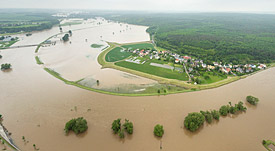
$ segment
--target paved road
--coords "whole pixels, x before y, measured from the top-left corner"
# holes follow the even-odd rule
[[[11,139],[7,134],[4,129],[2,125],[0,123],[0,136],[11,146],[17,151],[21,151],[20,150],[17,146],[14,145],[12,140]]]

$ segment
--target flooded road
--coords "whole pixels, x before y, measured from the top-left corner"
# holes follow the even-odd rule
[[[76,151],[74,150],[87,151],[93,150],[100,151],[107,151],[111,150],[122,151],[142,151],[140,150],[156,151],[160,151],[160,141],[162,141],[162,150],[169,151],[179,151],[186,150],[199,151],[203,150],[208,151],[218,150],[241,151],[254,151],[265,150],[261,143],[263,139],[275,140],[275,110],[275,92],[275,68],[269,69],[233,83],[214,89],[195,92],[162,96],[138,97],[128,97],[114,96],[96,93],[68,85],[45,72],[42,67],[36,64],[34,57],[34,53],[35,47],[32,48],[23,48],[1,51],[2,59],[0,59],[0,64],[8,62],[12,64],[12,71],[6,72],[0,72],[0,112],[4,117],[4,125],[12,134],[11,136],[19,148],[25,151],[33,150],[33,143],[42,151]],[[247,112],[234,117],[221,118],[219,122],[208,125],[205,123],[202,129],[196,133],[191,133],[183,128],[183,121],[185,116],[190,112],[198,112],[202,110],[218,109],[229,102],[236,103],[241,100],[244,101],[247,95],[252,95],[258,97],[260,101],[257,107],[252,107],[245,103],[248,108]],[[126,136],[124,140],[120,140],[117,135],[113,135],[111,129],[111,124],[113,120],[118,118],[126,118],[133,122],[134,126],[134,132],[132,136]],[[51,62],[53,55],[44,47],[40,54],[42,59],[48,59],[49,63],[45,60],[46,65],[53,67],[60,71],[64,71],[64,76],[76,80],[80,77],[93,73],[93,71],[89,71],[83,75],[81,67],[80,69],[81,73],[66,70],[65,66],[61,68],[62,64],[66,64],[66,60],[57,62],[56,64]],[[72,133],[66,136],[63,130],[66,123],[69,119],[81,116],[87,119],[89,128],[87,132],[78,136]],[[24,37],[24,40],[15,44],[17,45],[26,42],[36,44],[59,32],[58,27],[47,31],[34,33],[32,37]],[[155,138],[153,134],[153,127],[157,124],[163,124],[165,133],[162,139]],[[95,50],[88,48],[92,42],[88,44],[80,47],[95,51]],[[112,79],[114,74],[104,74],[105,77]],[[22,139],[22,135],[30,142],[25,144]],[[92,66],[91,70],[98,70],[96,66]],[[72,41],[72,45],[77,42],[77,38],[74,34],[76,41]],[[73,60],[82,60],[71,56]],[[47,53],[52,56],[47,58]],[[69,55],[74,54],[71,51]],[[76,25],[71,27],[77,28]]]

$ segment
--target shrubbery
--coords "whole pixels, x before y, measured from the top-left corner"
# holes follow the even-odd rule
[[[154,127],[154,135],[160,137],[162,137],[164,133],[164,130],[162,125],[158,124]]]
[[[82,117],[78,117],[80,118],[70,120],[70,121],[66,123],[65,128],[66,129],[64,129],[67,134],[70,130],[71,130],[75,132],[75,134],[77,134],[82,133],[86,131],[88,127],[87,125],[87,121]]]
[[[123,125],[123,129],[121,126],[121,120],[120,118],[118,119],[113,121],[112,126],[112,128],[111,128],[115,134],[118,134],[120,138],[124,138],[125,137],[124,132],[125,130],[128,134],[132,134],[133,132],[133,123],[126,119],[125,120],[125,121]]]
[[[255,97],[251,96],[247,96],[246,98],[247,102],[248,102],[253,105],[256,105],[259,101],[259,99]]]

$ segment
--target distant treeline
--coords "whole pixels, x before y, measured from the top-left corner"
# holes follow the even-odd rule
[[[1,13],[0,16],[0,34],[10,33],[25,32],[38,31],[46,29],[49,29],[53,27],[53,25],[59,24],[59,22],[57,18],[51,16],[51,14],[45,13],[33,13],[25,12],[21,13],[17,12],[8,12],[6,13]]]
[[[154,39],[157,45],[157,46],[174,51],[180,54],[191,55],[210,62],[215,61],[221,61],[225,63],[241,64],[250,63],[269,63],[275,61],[275,15],[246,14],[214,13],[203,13],[191,14],[185,13],[179,14],[136,14],[124,13],[120,14],[118,13],[110,15],[105,14],[105,18],[134,24],[150,26],[150,27],[147,31],[151,36],[154,35]]]

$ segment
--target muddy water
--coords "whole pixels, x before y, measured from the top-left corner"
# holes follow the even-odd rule
[[[203,150],[210,151],[216,150],[241,151],[254,151],[265,150],[261,144],[263,139],[268,139],[275,140],[275,122],[274,113],[275,105],[274,101],[275,95],[274,91],[275,87],[275,67],[236,82],[214,89],[196,92],[163,96],[139,97],[125,97],[106,95],[88,91],[67,85],[47,73],[38,65],[36,65],[34,57],[34,48],[21,48],[4,51],[1,51],[2,58],[0,64],[10,62],[13,66],[13,70],[8,72],[0,72],[0,112],[4,117],[4,124],[12,134],[16,144],[24,151],[33,150],[32,144],[34,144],[43,151],[88,151],[92,150],[101,151],[107,151],[111,150],[122,151],[138,151],[142,150],[155,151],[160,151],[160,140],[164,151],[179,151],[186,150],[199,151]],[[197,133],[191,133],[182,128],[184,117],[190,112],[211,109],[217,109],[228,102],[237,103],[237,101],[244,100],[247,95],[253,95],[260,98],[260,102],[257,107],[252,107],[247,104],[248,108],[247,112],[234,117],[221,118],[219,122],[211,125],[205,124],[203,128]],[[134,134],[126,137],[123,141],[119,140],[117,136],[113,135],[110,128],[113,120],[120,117],[130,119],[134,124]],[[63,130],[65,122],[74,117],[78,117],[82,116],[87,119],[89,128],[85,134],[76,136],[72,133],[65,137]],[[59,31],[58,28],[43,32],[39,32],[28,38],[31,43],[39,42]],[[165,133],[161,140],[158,139],[153,136],[153,129],[154,125],[159,123],[164,125]],[[30,142],[25,145],[22,140],[22,135]],[[77,110],[73,110],[76,106]]]
[[[52,69],[61,74],[65,78],[69,80],[76,81],[83,79],[85,80],[81,83],[86,86],[93,87],[98,89],[115,88],[122,89],[124,84],[131,85],[129,84],[138,85],[145,85],[157,83],[155,81],[133,75],[111,69],[101,69],[101,65],[99,65],[97,61],[97,56],[103,51],[101,50],[109,45],[105,41],[121,43],[127,43],[145,41],[150,41],[149,36],[146,32],[147,27],[122,24],[112,22],[108,22],[104,20],[98,19],[96,20],[89,20],[78,26],[73,28],[74,29],[81,29],[79,30],[73,30],[73,34],[69,42],[64,43],[60,41],[63,35],[59,35],[51,39],[52,42],[56,42],[56,45],[51,45],[46,47],[42,47],[39,52],[38,55],[45,64],[45,67]],[[104,45],[100,48],[92,48],[90,44],[99,44]],[[100,85],[96,85],[96,80],[100,80]],[[102,24],[97,25],[98,21]]]

